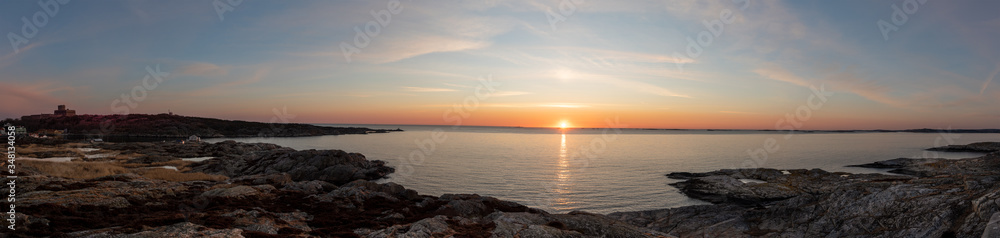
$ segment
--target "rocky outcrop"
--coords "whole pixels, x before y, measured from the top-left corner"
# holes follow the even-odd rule
[[[526,207],[522,205],[493,198],[467,194],[455,195],[446,194],[438,198],[428,197],[421,201],[417,206],[433,209],[433,216],[409,223],[396,225],[381,229],[358,229],[354,232],[364,237],[527,237],[673,237],[666,234],[625,224],[602,215],[582,212],[572,212],[568,214],[550,214],[541,210]],[[378,219],[388,220],[408,217],[400,213],[392,213]]]
[[[920,158],[916,159],[902,158],[859,165],[850,165],[854,167],[879,168],[885,168],[892,169],[887,172],[923,177],[964,175],[965,176],[980,176],[997,173],[1000,168],[1000,152],[995,152],[980,157],[974,158],[955,160],[935,158]]]
[[[280,178],[288,175],[258,175],[236,178],[221,182],[168,182],[132,175],[108,177],[85,181],[68,180],[38,175],[24,177],[25,186],[36,191],[23,194],[25,201],[18,207],[31,214],[19,214],[17,235],[35,236],[99,237],[112,236],[135,237],[202,237],[270,236],[285,237],[316,236],[321,237],[641,237],[671,237],[666,234],[630,225],[601,215],[578,212],[566,214],[553,214],[496,198],[465,194],[426,196],[393,183],[381,184],[363,180],[354,181],[338,187],[321,181],[284,181]],[[60,187],[62,191],[45,190]]]
[[[289,175],[292,180],[299,181],[319,180],[338,185],[360,179],[367,180],[373,180],[382,178],[393,172],[393,168],[386,166],[384,161],[375,160],[370,162],[362,154],[344,152],[339,150],[310,150],[298,151],[286,148],[259,151],[204,161],[192,166],[193,171],[236,177],[250,175],[261,175],[285,173]]]
[[[673,184],[683,193],[715,204],[648,211],[613,213],[608,216],[639,226],[678,236],[740,237],[979,237],[988,231],[996,233],[994,214],[1000,212],[1000,155],[994,152],[982,157],[957,160],[933,159],[898,159],[872,163],[861,167],[888,168],[900,175],[832,173],[821,170],[791,170],[757,169],[723,170],[706,173],[674,173],[667,175],[673,178],[687,180]],[[759,183],[744,183],[740,180],[759,180]]]
[[[939,147],[930,148],[926,150],[937,151],[960,152],[981,152],[986,153],[1000,151],[1000,142],[980,142],[978,143],[973,143],[965,145],[951,145]]]
[[[190,143],[162,142],[145,142],[123,143],[104,143],[94,144],[94,146],[104,150],[117,151],[145,155],[136,159],[135,163],[144,163],[159,162],[181,158],[210,157],[237,156],[254,152],[267,151],[282,149],[283,147],[273,144],[263,143],[242,143],[229,140],[227,141],[212,143],[200,143],[196,142]]]
[[[105,237],[545,237],[671,237],[664,233],[637,227],[602,215],[577,212],[566,214],[552,214],[512,202],[471,194],[449,194],[438,197],[422,195],[395,183],[380,184],[370,181],[383,177],[393,170],[380,161],[370,161],[361,155],[332,150],[321,151],[315,150],[297,151],[272,145],[224,142],[214,144],[198,143],[184,147],[160,143],[134,143],[130,145],[108,145],[108,150],[141,151],[143,155],[192,149],[197,157],[212,153],[224,153],[221,157],[195,164],[193,170],[230,176],[224,181],[191,181],[181,182],[152,179],[135,174],[118,174],[84,180],[60,178],[38,172],[18,174],[19,201],[17,218],[18,230],[0,236]],[[27,167],[21,171],[34,171]]]

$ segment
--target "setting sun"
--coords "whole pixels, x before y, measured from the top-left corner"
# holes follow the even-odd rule
[[[569,123],[566,121],[561,121],[558,127],[561,129],[566,129],[570,127]]]

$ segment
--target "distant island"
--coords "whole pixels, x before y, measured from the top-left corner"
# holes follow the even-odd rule
[[[360,127],[331,127],[294,123],[268,123],[184,116],[169,113],[159,114],[97,115],[75,115],[75,110],[68,114],[64,105],[60,105],[55,114],[45,114],[24,116],[19,119],[8,119],[0,121],[0,125],[8,124],[25,127],[27,132],[41,136],[56,136],[68,139],[113,138],[122,141],[140,141],[144,138],[159,140],[163,138],[188,138],[192,136],[200,138],[247,137],[293,137],[356,134],[383,133],[402,130],[376,129]]]

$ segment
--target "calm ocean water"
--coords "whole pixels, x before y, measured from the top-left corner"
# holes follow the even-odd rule
[[[329,136],[294,138],[238,138],[237,141],[272,143],[297,149],[337,149],[364,154],[369,159],[386,161],[398,171],[382,182],[395,182],[426,195],[439,195],[451,193],[474,193],[517,202],[552,212],[565,212],[577,210],[599,213],[667,208],[707,203],[685,197],[668,184],[678,181],[663,176],[670,172],[700,172],[756,165],[781,169],[818,168],[826,170],[859,173],[878,173],[884,170],[843,167],[849,165],[903,157],[965,158],[979,156],[973,153],[928,152],[925,148],[950,144],[962,144],[984,141],[1000,141],[1000,134],[878,133],[797,133],[790,136],[784,132],[637,130],[587,129],[569,129],[474,127],[379,125],[330,125],[335,126],[355,126],[384,129],[400,128],[407,131],[382,134]],[[765,158],[765,142],[773,143]],[[211,143],[227,139],[211,139]],[[756,152],[755,158],[747,151]]]

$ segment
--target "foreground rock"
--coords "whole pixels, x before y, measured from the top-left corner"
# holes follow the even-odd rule
[[[820,170],[791,170],[757,169],[725,170],[706,173],[674,173],[667,176],[687,180],[674,184],[686,195],[712,202],[716,204],[647,211],[614,213],[608,216],[639,226],[678,236],[739,237],[979,237],[986,231],[996,232],[1000,217],[1000,159],[1000,153],[995,152],[982,157],[958,160],[932,159],[899,159],[872,163],[863,167],[892,168],[901,175],[832,173]],[[763,183],[743,183],[741,179],[759,180]]]
[[[394,183],[382,184],[360,180],[337,186],[315,181],[290,181],[288,174],[246,176],[219,183],[203,182],[170,182],[148,179],[135,175],[123,175],[80,181],[62,179],[39,175],[22,177],[27,192],[19,208],[29,213],[18,215],[19,228],[13,235],[40,236],[96,237],[123,235],[127,237],[241,237],[295,237],[306,236],[329,237],[629,237],[670,237],[665,234],[623,223],[602,215],[577,212],[566,214],[552,214],[511,202],[469,194],[435,196],[423,196]],[[320,183],[315,189],[302,189],[302,183]]]
[[[552,214],[512,202],[470,194],[451,194],[438,197],[422,195],[393,183],[380,184],[372,181],[383,177],[393,170],[380,161],[369,161],[361,155],[341,151],[293,150],[272,145],[226,142],[185,147],[156,143],[140,143],[128,145],[113,145],[114,149],[126,151],[133,149],[147,153],[170,153],[175,150],[193,149],[200,156],[211,152],[225,155],[193,165],[195,171],[230,176],[226,181],[164,181],[129,173],[86,179],[67,179],[39,173],[37,169],[24,168],[18,180],[19,197],[16,232],[0,234],[0,237],[342,237],[671,237],[664,233],[634,226],[602,215],[577,212],[566,214]]]

